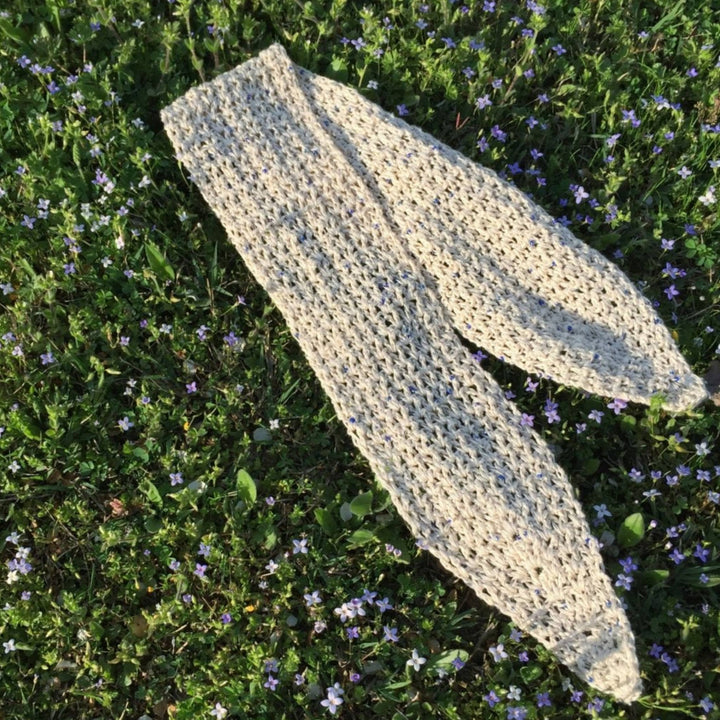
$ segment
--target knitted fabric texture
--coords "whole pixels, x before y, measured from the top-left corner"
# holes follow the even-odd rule
[[[601,395],[642,402],[661,392],[669,409],[686,409],[707,397],[702,381],[693,374],[649,304],[616,267],[575,238],[518,190],[424,132],[397,119],[350,88],[293,65],[281,45],[273,45],[236,68],[192,90],[162,110],[162,120],[175,149],[246,264],[279,308],[351,437],[419,541],[484,600],[500,609],[587,682],[627,703],[638,697],[641,689],[632,631],[605,572],[598,548],[570,484],[545,443],[521,421],[520,413],[463,346],[454,331],[522,368]]]

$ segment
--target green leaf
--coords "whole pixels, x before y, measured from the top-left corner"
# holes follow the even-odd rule
[[[656,569],[643,572],[641,575],[642,579],[647,585],[652,586],[665,582],[669,577],[669,571],[662,569]]]
[[[584,461],[580,469],[581,473],[586,476],[591,476],[595,474],[600,466],[600,460],[595,457],[590,457]]]
[[[248,505],[253,504],[257,497],[257,489],[255,483],[247,471],[243,469],[238,471],[236,479],[236,488],[239,495]]]
[[[79,169],[83,170],[83,165],[81,151],[81,145],[79,140],[74,140],[72,147],[72,157],[74,162]]]
[[[523,679],[526,683],[530,683],[540,678],[543,674],[543,668],[535,663],[531,665],[525,665],[521,667],[520,672]]]
[[[356,516],[361,518],[370,513],[373,497],[373,493],[369,491],[359,495],[350,502],[350,511]]]
[[[404,688],[408,686],[412,683],[412,680],[404,680],[382,686],[384,690],[392,690]]]
[[[156,517],[150,517],[145,521],[144,526],[148,532],[153,534],[159,532],[163,527],[163,523],[161,519]]]
[[[277,532],[272,527],[267,530],[263,544],[266,550],[271,550],[277,545],[278,539]]]
[[[29,439],[39,441],[41,438],[41,430],[36,423],[18,412],[15,412],[12,417],[11,426],[15,429],[20,431]]]
[[[157,487],[149,479],[145,479],[138,486],[141,493],[143,493],[149,501],[160,506],[163,506],[163,499]]]
[[[348,69],[345,61],[340,58],[333,58],[329,68],[327,69],[326,74],[333,79],[343,82],[347,81],[348,77]]]
[[[259,427],[254,430],[253,435],[253,439],[255,442],[264,443],[272,441],[272,435],[270,431],[263,427]]]
[[[13,26],[11,23],[4,19],[0,19],[0,33],[13,40],[20,46],[27,46],[29,41],[29,37],[27,32]]]
[[[469,656],[467,651],[458,649],[450,649],[432,657],[427,664],[427,669],[432,669],[439,668],[449,672],[455,671],[455,667],[451,664],[459,657],[461,661],[466,662]]]
[[[348,547],[353,548],[359,547],[367,544],[376,539],[375,533],[371,530],[360,528],[351,534],[348,539]]]
[[[166,280],[175,280],[175,272],[159,248],[154,244],[150,242],[145,242],[145,251],[148,262],[152,270],[157,276]]]
[[[314,512],[315,518],[317,522],[328,535],[333,536],[337,533],[337,524],[336,524],[332,513],[326,508],[317,508]]]
[[[632,547],[636,545],[643,539],[645,532],[645,522],[642,513],[634,513],[625,518],[617,533],[617,539],[620,546],[624,548]]]
[[[145,448],[141,447],[137,447],[133,449],[133,455],[141,460],[145,462],[149,462],[149,455]]]

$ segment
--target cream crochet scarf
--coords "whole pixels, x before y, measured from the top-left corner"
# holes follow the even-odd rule
[[[556,222],[519,190],[424,132],[387,113],[353,89],[295,66],[277,43],[236,68],[190,91],[162,110],[162,119],[176,152],[252,273],[278,307],[352,438],[418,540],[452,573],[536,638],[582,679],[626,703],[638,698],[641,688],[632,630],[604,569],[598,549],[569,481],[543,440],[521,422],[521,414],[463,346],[454,331],[520,368],[599,395],[644,403],[660,392],[669,410],[685,410],[707,397],[703,382],[693,374],[650,304],[620,270]]]

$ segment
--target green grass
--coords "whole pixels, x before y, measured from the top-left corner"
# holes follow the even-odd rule
[[[320,702],[335,682],[345,690],[338,718],[509,718],[633,718],[718,717],[720,651],[717,414],[711,402],[683,417],[636,405],[615,416],[601,399],[542,380],[528,393],[525,374],[490,357],[483,362],[556,450],[592,523],[601,504],[611,513],[594,524],[611,578],[617,578],[628,555],[638,567],[629,590],[619,586],[636,638],[646,695],[628,708],[587,688],[530,638],[511,636],[512,626],[420,550],[349,439],[280,316],[225,238],[221,227],[177,163],[158,111],[189,88],[233,67],[272,42],[282,42],[297,63],[350,84],[391,111],[405,104],[405,119],[509,178],[642,285],[698,374],[706,373],[718,349],[720,223],[710,185],[720,191],[720,13],[703,0],[649,3],[595,0],[518,4],[412,3],[181,1],[9,0],[0,15],[0,537],[3,568],[0,601],[0,719],[208,718],[218,702],[234,718],[329,718]],[[368,590],[393,605],[384,612],[366,601],[366,615],[344,624],[333,611]],[[559,404],[560,422],[549,423],[543,413],[547,398]],[[496,663],[488,649],[502,642],[509,658]],[[406,664],[414,649],[428,661],[417,671]],[[318,590],[323,602],[308,608],[303,596]],[[398,642],[386,641],[383,626],[397,629]],[[539,693],[548,693],[552,706],[537,708]],[[592,409],[606,412],[599,424],[587,418]],[[576,205],[577,185],[591,197]],[[304,538],[308,553],[292,550]]]

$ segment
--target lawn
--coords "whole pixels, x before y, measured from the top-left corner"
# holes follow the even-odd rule
[[[628,707],[584,684],[509,618],[487,605],[421,548],[353,444],[281,315],[245,265],[172,150],[159,111],[190,88],[233,68],[277,41],[298,65],[343,83],[512,182],[584,241],[618,265],[652,302],[689,364],[716,391],[720,383],[720,219],[720,12],[703,0],[536,2],[391,1],[374,3],[273,0],[7,0],[0,12],[0,396],[0,720],[260,718],[526,719],[593,717],[643,719],[720,718],[720,549],[718,523],[720,496],[717,407],[711,400],[682,415],[599,396],[532,376],[477,347],[468,348],[549,443],[578,495],[635,635],[645,694]]]

